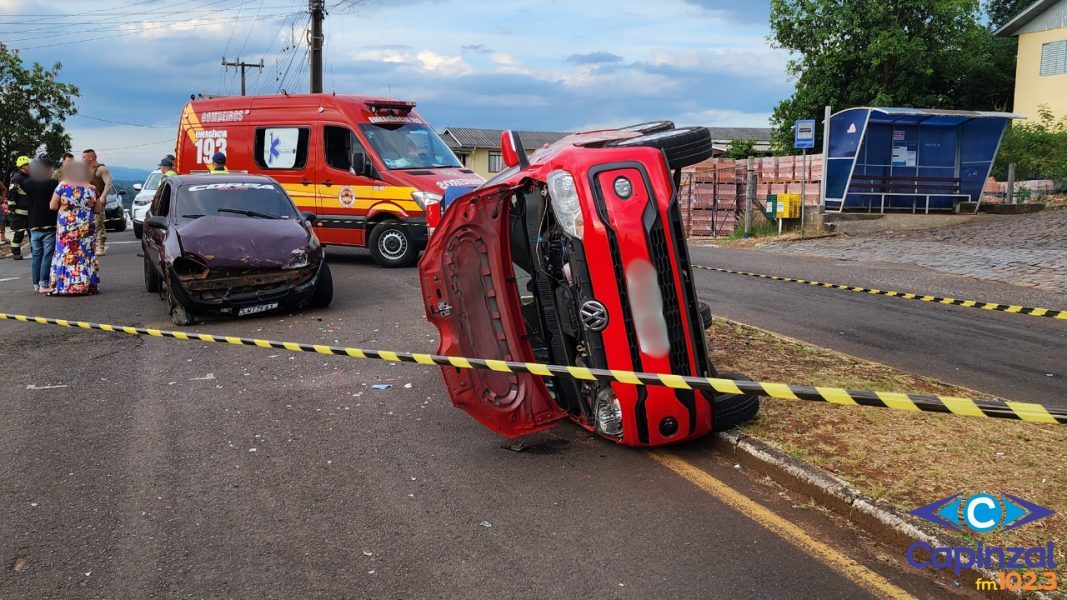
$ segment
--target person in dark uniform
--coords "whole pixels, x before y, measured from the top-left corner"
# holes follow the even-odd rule
[[[25,192],[22,188],[22,184],[28,179],[31,160],[28,156],[19,156],[16,161],[17,171],[11,174],[9,191],[8,196],[9,212],[7,221],[13,232],[11,240],[11,249],[13,260],[23,260],[21,246],[25,237],[28,217],[28,201]]]

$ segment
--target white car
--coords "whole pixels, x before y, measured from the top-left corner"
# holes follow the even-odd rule
[[[153,198],[163,177],[162,171],[158,170],[151,172],[143,184],[136,183],[132,186],[137,193],[132,202],[132,219],[135,236],[139,239],[143,234],[143,223]]]

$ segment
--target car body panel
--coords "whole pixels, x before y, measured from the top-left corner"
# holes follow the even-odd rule
[[[149,174],[142,186],[141,190],[138,190],[131,205],[131,215],[133,223],[137,226],[141,226],[148,211],[152,200],[158,188],[158,184],[153,187],[148,187],[148,183],[160,180],[155,178],[157,174],[161,177],[161,173],[158,169]]]
[[[371,228],[381,219],[396,218],[424,231],[411,240],[417,246],[425,246],[425,212],[411,194],[418,191],[441,195],[451,185],[480,185],[483,180],[474,172],[463,167],[451,152],[444,147],[454,166],[401,169],[389,168],[364,131],[364,126],[413,127],[423,128],[443,145],[424,119],[414,109],[414,104],[382,97],[324,94],[279,95],[197,99],[186,104],[180,121],[177,144],[177,172],[185,174],[210,168],[210,154],[219,150],[227,155],[227,169],[267,175],[277,180],[290,195],[300,210],[315,212],[320,218],[314,227],[323,244],[366,246]],[[291,168],[269,168],[256,156],[257,138],[267,128],[306,129],[306,155],[303,163]],[[327,127],[347,130],[352,144],[365,155],[371,168],[371,174],[355,174],[346,167],[348,162],[327,151]]]
[[[499,330],[522,330],[522,316],[514,305],[520,294],[506,244],[509,198],[521,190],[537,189],[558,168],[571,173],[580,199],[584,226],[580,263],[577,255],[571,256],[571,269],[581,270],[578,305],[589,299],[602,303],[609,316],[607,326],[596,336],[586,335],[592,367],[699,376],[710,374],[685,245],[681,232],[674,186],[662,150],[646,147],[599,147],[604,141],[628,139],[639,133],[615,130],[572,135],[533,153],[528,169],[509,168],[482,187],[456,200],[447,210],[433,238],[419,266],[428,318],[440,330],[442,354],[477,358],[528,357],[534,355],[526,335],[499,335]],[[704,436],[713,429],[710,398],[691,390],[613,383],[611,387],[623,410],[623,435],[614,441],[633,446],[651,446],[678,443]],[[452,274],[452,280],[478,275],[484,281],[503,282],[491,290],[497,305],[504,307],[493,327],[471,328],[462,319],[473,321],[469,305],[481,304],[478,290],[454,285],[444,276],[449,262],[466,266],[467,274]],[[481,422],[493,421],[498,408],[472,392],[472,380],[493,375],[473,375],[446,368],[441,370],[454,401]],[[642,321],[633,304],[656,306],[657,299],[662,304],[661,319],[669,337],[669,350],[643,345],[638,329]],[[564,411],[545,383],[530,382],[528,396],[521,398],[557,421],[561,410],[588,429],[595,429],[588,416]],[[464,232],[469,245],[484,244],[490,259],[479,264],[472,253],[460,251],[451,240]],[[633,183],[633,194],[624,200],[613,191],[613,180],[624,176]],[[498,422],[489,428],[505,435],[520,435],[529,422],[518,420],[522,427],[503,426]],[[452,310],[450,317],[435,311],[439,291],[445,295]],[[538,412],[511,406],[511,413],[524,415]],[[660,425],[671,419],[678,425],[675,433]]]
[[[427,318],[443,332],[439,352],[446,355],[515,361],[532,361],[530,349],[521,342],[524,332],[515,294],[508,291],[513,287],[513,272],[507,252],[498,251],[506,245],[497,223],[506,205],[505,197],[490,195],[477,202],[454,206],[444,217],[450,232],[448,236],[433,236],[420,266],[425,300],[432,308]],[[505,437],[515,437],[546,429],[567,416],[551,399],[542,379],[527,374],[441,367],[452,402],[490,429]]]
[[[237,314],[241,308],[276,302],[279,309],[300,308],[310,301],[325,261],[322,247],[309,223],[299,218],[293,205],[293,219],[264,219],[240,216],[208,215],[182,222],[175,216],[182,211],[182,190],[197,185],[253,183],[278,185],[267,177],[248,175],[173,176],[162,182],[152,205],[154,211],[165,211],[166,229],[145,225],[142,243],[148,268],[154,268],[177,301],[191,311]]]

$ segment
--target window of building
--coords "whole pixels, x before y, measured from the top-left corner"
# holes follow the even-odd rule
[[[1060,41],[1044,43],[1041,51],[1040,76],[1048,76],[1061,75],[1067,73],[1067,40]]]
[[[503,171],[503,165],[502,154],[498,152],[489,152],[488,159],[488,171],[492,173]]]

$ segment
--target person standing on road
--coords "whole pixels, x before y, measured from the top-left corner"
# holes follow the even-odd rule
[[[7,185],[0,185],[0,246],[9,244],[6,234],[7,222],[7,214],[9,209],[7,199]]]
[[[177,176],[175,169],[174,171],[175,162],[174,158],[169,155],[160,160],[159,168],[164,178],[169,177]]]
[[[30,160],[29,156],[19,156],[16,161],[17,172],[11,174],[8,198],[9,212],[7,220],[13,232],[11,240],[11,252],[14,260],[23,260],[21,247],[26,231],[26,222],[28,215],[25,193],[20,185],[28,179]]]
[[[50,201],[59,182],[53,176],[52,162],[47,159],[38,159],[30,163],[30,178],[21,184],[28,198],[28,226],[30,233],[32,255],[31,268],[31,280],[35,291],[45,293],[50,291],[50,273],[56,237],[57,212],[50,209]]]
[[[50,208],[58,211],[56,245],[56,250],[52,261],[49,287],[51,291],[48,295],[81,295],[98,293],[99,279],[99,265],[94,250],[96,220],[94,215],[102,213],[106,200],[96,197],[95,187],[90,180],[92,170],[85,162],[74,162],[65,169],[64,181],[60,182],[51,199]]]
[[[95,197],[102,205],[106,203],[113,186],[112,177],[108,168],[103,164],[98,162],[97,155],[94,149],[88,149],[83,151],[82,157],[84,162],[90,168],[90,182],[95,189]],[[97,256],[106,256],[106,218],[102,209],[96,213],[96,224],[95,228],[96,232],[95,251]]]
[[[216,152],[212,158],[212,166],[210,170],[210,174],[228,174],[228,170],[226,166],[227,159],[225,154],[221,152]]]
[[[74,161],[74,155],[68,152],[63,155],[60,166],[52,177],[58,181],[61,181],[63,178],[63,171],[68,165]]]

